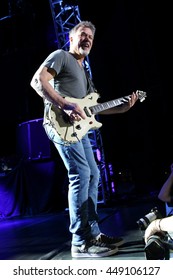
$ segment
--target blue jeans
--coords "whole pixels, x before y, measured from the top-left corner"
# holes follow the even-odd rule
[[[66,145],[59,137],[55,130],[50,126],[46,124],[45,130],[49,138],[53,142],[61,157],[68,172],[69,183],[68,198],[70,221],[70,225],[69,229],[72,234],[72,245],[81,245],[85,243],[85,241],[89,240],[98,235],[100,231],[98,224],[97,202],[98,196],[98,186],[99,182],[100,174],[94,155],[92,147],[89,139],[88,134],[84,136],[82,140],[72,144]]]

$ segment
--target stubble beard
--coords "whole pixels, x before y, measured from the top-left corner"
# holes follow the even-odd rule
[[[79,50],[79,51],[82,56],[86,56],[89,55],[90,51],[91,50],[85,50],[80,47]]]

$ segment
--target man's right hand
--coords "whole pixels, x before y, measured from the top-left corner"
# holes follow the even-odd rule
[[[85,119],[86,119],[86,116],[84,112],[77,103],[68,103],[64,105],[63,109],[69,116],[72,121],[79,121],[82,119],[80,118]]]

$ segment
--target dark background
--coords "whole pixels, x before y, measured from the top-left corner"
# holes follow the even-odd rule
[[[82,20],[91,20],[96,26],[96,33],[94,45],[89,58],[95,85],[101,96],[99,102],[121,97],[139,89],[147,92],[147,99],[142,103],[138,102],[129,112],[120,115],[102,116],[98,119],[103,123],[101,130],[106,162],[111,162],[115,170],[126,169],[131,170],[132,174],[137,186],[145,191],[159,189],[165,178],[165,173],[169,168],[172,161],[172,144],[173,140],[172,117],[172,41],[171,37],[172,31],[171,3],[154,1],[125,1],[121,0],[101,2],[88,1],[73,1],[78,4]],[[14,6],[15,1],[2,0],[0,4],[0,54],[1,76],[1,99],[0,122],[1,137],[0,158],[9,157],[16,154],[16,128],[20,123],[43,117],[43,104],[41,99],[30,86],[30,81],[36,69],[49,53],[57,48],[55,41],[55,35],[52,17],[48,0],[36,1],[32,0],[18,1],[18,8]],[[9,1],[11,5],[11,11],[9,11]]]

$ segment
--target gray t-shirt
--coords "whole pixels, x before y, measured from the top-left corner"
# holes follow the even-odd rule
[[[82,98],[86,96],[88,92],[87,88],[88,84],[84,68],[79,65],[79,64],[72,54],[67,51],[61,50],[57,50],[53,52],[45,59],[45,60],[42,65],[48,67],[48,68],[52,68],[56,71],[56,75],[54,79],[54,88],[63,96],[67,96],[77,98]]]

